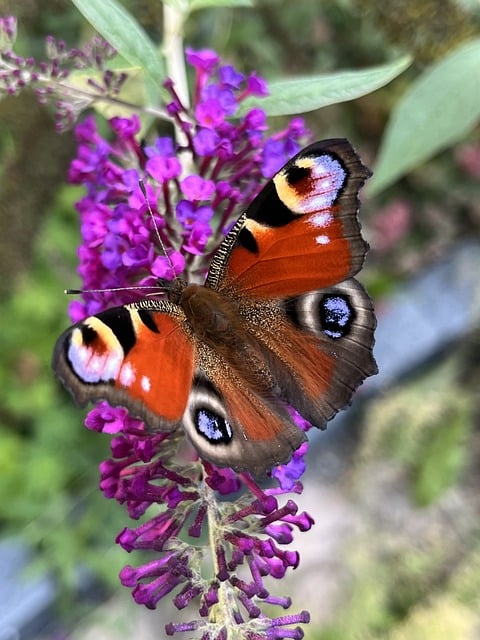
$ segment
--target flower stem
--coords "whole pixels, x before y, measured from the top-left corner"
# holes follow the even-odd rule
[[[164,3],[164,28],[163,51],[166,63],[167,75],[174,83],[176,92],[182,104],[188,109],[190,104],[183,43],[183,28],[186,17],[186,11],[178,6],[168,3]],[[176,127],[177,141],[182,144],[187,142],[183,131]]]
[[[227,633],[227,640],[234,640],[238,637],[235,631],[238,625],[234,617],[234,612],[237,608],[232,587],[228,581],[220,579],[218,594],[219,601],[217,605],[211,608],[210,613],[210,622],[214,623],[226,629]],[[221,565],[219,551],[223,551],[224,539],[222,535],[222,529],[220,525],[220,515],[216,499],[214,490],[209,487],[207,483],[204,483],[204,495],[207,506],[207,512],[209,539],[214,572],[214,576],[221,576],[223,569]]]

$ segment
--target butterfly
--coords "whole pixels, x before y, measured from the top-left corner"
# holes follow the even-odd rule
[[[214,255],[204,285],[173,280],[162,299],[148,299],[107,310],[75,324],[60,336],[54,349],[53,370],[80,405],[104,399],[114,406],[125,406],[131,414],[144,420],[151,430],[170,431],[182,427],[201,457],[219,465],[260,476],[279,464],[287,462],[306,437],[292,417],[291,407],[319,429],[349,402],[355,389],[378,369],[372,352],[376,322],[372,302],[360,283],[353,277],[361,269],[368,246],[360,234],[358,192],[370,173],[346,139],[333,139],[311,144],[292,158],[264,187],[228,233]]]

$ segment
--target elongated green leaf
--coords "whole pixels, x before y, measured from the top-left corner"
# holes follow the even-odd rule
[[[132,15],[125,10],[116,0],[72,0],[73,4],[102,36],[133,66],[143,68],[148,75],[156,82],[157,86],[161,85],[165,77],[163,62],[154,45],[148,36]]]
[[[249,98],[242,103],[240,116],[255,106],[262,108],[269,116],[290,115],[308,112],[329,105],[354,99],[371,92],[385,85],[407,68],[410,63],[410,58],[404,57],[395,62],[362,70],[348,71],[276,81],[269,83],[270,95],[265,98]]]
[[[377,193],[406,173],[431,157],[436,153],[464,137],[466,133],[474,127],[480,116],[480,39],[475,39],[461,46],[428,70],[413,83],[392,114],[384,136],[373,178],[367,187],[370,194]]]

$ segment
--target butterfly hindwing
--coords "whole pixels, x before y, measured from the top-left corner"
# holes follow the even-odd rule
[[[371,301],[361,285],[353,278],[342,283],[326,289],[276,301],[264,301],[245,299],[241,309],[249,329],[258,340],[270,370],[281,390],[279,394],[304,417],[314,425],[322,428],[335,413],[349,403],[353,393],[365,378],[376,373],[376,364],[372,354],[375,322]]]
[[[306,438],[303,432],[296,426],[287,410],[285,402],[260,388],[255,389],[224,361],[210,373],[217,383],[213,383],[203,370],[197,372],[189,399],[183,423],[187,434],[194,445],[203,457],[220,466],[229,466],[238,471],[247,470],[256,475],[262,475],[274,466],[288,461],[292,454]]]
[[[292,296],[336,284],[356,274],[361,267],[368,247],[360,234],[360,227],[357,216],[359,206],[358,191],[371,172],[363,165],[348,140],[336,139],[315,143],[302,151],[285,165],[258,195],[227,237],[214,258],[206,284],[226,293],[269,298]]]
[[[53,366],[57,375],[71,392],[79,405],[104,399],[116,406],[125,406],[136,416],[146,420],[151,427],[163,430],[173,429],[181,423],[192,381],[194,364],[194,345],[181,308],[166,301],[145,301],[139,303],[113,308],[94,316],[89,317],[70,328],[59,339],[54,351]]]

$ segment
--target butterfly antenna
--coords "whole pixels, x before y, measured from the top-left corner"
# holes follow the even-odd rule
[[[178,278],[177,277],[174,268],[174,266],[167,251],[166,245],[165,244],[161,237],[159,229],[149,201],[146,189],[145,184],[141,178],[139,178],[139,187],[143,194],[148,211],[151,218],[156,236],[159,244],[171,270],[174,275],[174,279]]]
[[[126,287],[119,287],[95,289],[77,289],[69,288],[64,290],[65,295],[76,295],[96,293],[115,292],[137,290],[150,290],[151,293],[146,295],[158,295],[152,292],[152,289],[156,289],[165,291],[165,287],[159,284],[160,285],[134,285]],[[174,276],[174,279],[177,279],[173,263],[167,251],[166,245],[162,239],[159,228],[149,201],[146,189],[145,184],[140,177],[138,183],[143,195],[151,219],[153,224],[155,234],[160,247]]]
[[[98,293],[113,292],[124,291],[141,290],[145,289],[149,290],[156,289],[163,289],[163,287],[158,285],[134,285],[126,287],[105,288],[95,289],[77,289],[69,288],[64,290],[64,294],[69,295],[78,295],[88,293]]]

